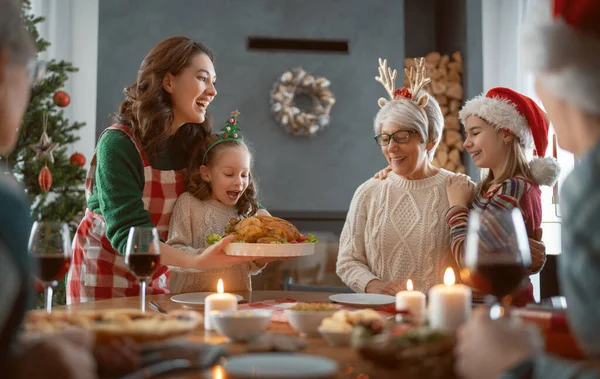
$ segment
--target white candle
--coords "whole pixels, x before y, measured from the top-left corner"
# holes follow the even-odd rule
[[[413,285],[412,280],[409,279],[407,282],[407,290],[396,293],[396,311],[409,311],[415,323],[420,324],[422,321],[423,316],[425,312],[426,298],[425,294],[419,291],[413,290]]]
[[[211,294],[205,298],[204,307],[205,311],[204,320],[204,324],[205,330],[213,330],[209,315],[213,311],[222,311],[237,310],[237,298],[232,294],[224,293],[224,287],[222,279],[219,279],[217,288],[218,292],[217,294]]]
[[[455,278],[454,271],[450,267],[446,269],[444,277],[444,284],[436,285],[429,290],[429,310],[428,308],[429,323],[431,328],[449,332],[453,332],[461,325],[469,319],[471,314],[471,289],[465,285],[459,284],[455,284]]]

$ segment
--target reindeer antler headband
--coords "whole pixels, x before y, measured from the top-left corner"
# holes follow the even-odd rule
[[[379,75],[374,78],[383,85],[390,97],[390,101],[399,100],[405,98],[413,102],[422,112],[426,116],[424,109],[429,100],[429,94],[423,94],[417,99],[414,98],[424,86],[431,82],[430,78],[426,77],[426,71],[424,58],[415,58],[415,66],[409,70],[405,68],[404,71],[409,82],[409,88],[403,87],[400,89],[395,89],[395,82],[397,75],[397,70],[389,68],[387,64],[387,60],[379,58]],[[383,107],[387,104],[388,100],[384,98],[378,98],[378,106]]]

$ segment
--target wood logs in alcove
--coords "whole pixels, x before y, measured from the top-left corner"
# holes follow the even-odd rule
[[[442,138],[438,147],[432,163],[436,166],[458,173],[465,173],[465,168],[462,161],[463,139],[458,112],[462,105],[464,94],[462,83],[463,62],[461,53],[457,51],[450,56],[434,52],[425,55],[425,63],[428,75],[433,81],[424,88],[438,101],[444,117],[445,124]],[[405,67],[409,68],[415,65],[414,58],[405,58]]]

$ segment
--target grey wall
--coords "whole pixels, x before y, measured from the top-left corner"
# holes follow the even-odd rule
[[[219,94],[209,109],[214,117],[214,129],[219,130],[231,110],[238,109],[241,113],[240,126],[255,151],[255,173],[259,179],[261,201],[270,209],[288,211],[346,211],[357,186],[386,165],[382,155],[372,138],[372,120],[378,109],[377,99],[385,94],[383,87],[375,81],[378,57],[387,57],[390,64],[401,69],[404,57],[403,18],[403,1],[363,0],[182,0],[172,1],[148,0],[144,1],[102,0],[100,4],[97,125],[100,131],[109,125],[108,114],[116,111],[122,98],[122,89],[134,80],[140,63],[146,53],[161,39],[175,35],[186,35],[205,43],[216,52],[217,87]],[[315,138],[292,137],[277,126],[269,113],[269,91],[274,80],[281,73],[299,65],[310,73],[328,78],[337,101],[332,111],[332,121],[329,128]],[[337,54],[248,52],[245,45],[247,36],[348,39],[350,55]]]
[[[406,0],[406,7],[402,0],[194,0],[101,0],[100,5],[99,32],[97,134],[111,123],[107,115],[116,111],[123,98],[122,89],[134,81],[140,63],[146,53],[159,41],[172,35],[185,35],[206,43],[216,52],[217,87],[219,94],[209,109],[214,118],[214,128],[217,132],[233,109],[241,111],[240,126],[255,153],[255,173],[259,179],[261,201],[272,211],[296,211],[346,212],[356,187],[385,165],[385,160],[372,138],[372,121],[378,109],[376,99],[386,95],[383,87],[373,79],[377,74],[377,57],[384,57],[402,73],[405,48],[408,56],[421,55],[437,49],[439,36],[436,30],[436,10],[444,0]],[[275,124],[269,112],[269,91],[274,80],[283,72],[298,66],[303,67],[307,72],[328,78],[337,101],[332,111],[332,122],[323,133],[313,138],[294,137],[286,133]],[[344,39],[349,41],[349,54],[331,54],[246,51],[247,36]],[[464,44],[464,34],[458,33]]]

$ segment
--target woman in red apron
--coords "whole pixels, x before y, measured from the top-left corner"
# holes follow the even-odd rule
[[[73,244],[73,259],[67,282],[67,303],[71,304],[108,298],[139,295],[139,285],[125,264],[124,255],[129,229],[133,226],[156,226],[162,241],[166,240],[171,213],[177,197],[185,191],[183,170],[186,166],[189,154],[211,131],[206,109],[217,93],[214,84],[216,77],[211,49],[186,37],[171,37],[159,43],[147,55],[141,65],[136,82],[125,90],[126,97],[116,118],[116,124],[106,129],[101,135],[86,178],[87,208],[83,219],[78,227]],[[223,249],[232,239],[227,238],[198,255],[190,255],[161,242],[161,263],[147,287],[147,294],[168,293],[168,265],[204,270],[235,265],[254,258],[226,256]]]

